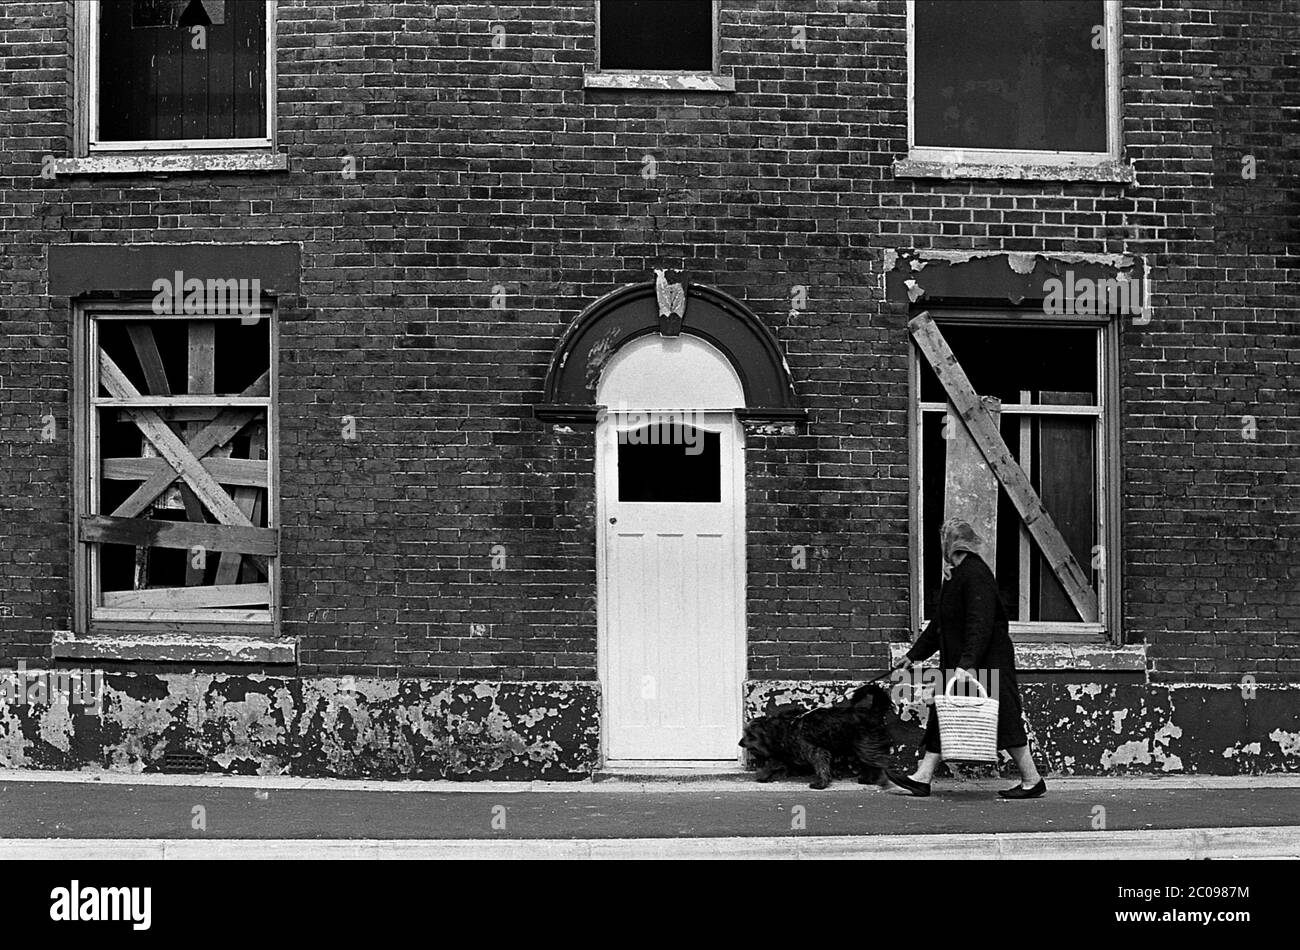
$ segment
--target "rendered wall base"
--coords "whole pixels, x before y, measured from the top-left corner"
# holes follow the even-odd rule
[[[1104,775],[1132,773],[1229,775],[1300,770],[1300,687],[1207,685],[1068,683],[1021,683],[1021,689],[1029,736],[1040,770],[1054,775]],[[745,712],[750,717],[786,703],[825,704],[839,700],[858,682],[750,681]],[[914,757],[926,720],[925,706],[909,702],[898,707],[903,720],[896,732],[905,758]]]
[[[308,679],[188,673],[165,675],[106,674],[101,716],[71,704],[0,705],[0,767],[46,769],[97,767],[134,772],[175,770],[175,763],[214,772],[357,778],[564,780],[587,778],[595,768],[598,746],[598,688],[591,682],[437,682],[418,680]]]
[[[593,682],[440,682],[420,680],[316,679],[186,673],[105,675],[102,713],[48,701],[0,704],[0,768],[57,769],[104,768],[129,772],[177,770],[177,766],[238,774],[284,774],[312,777],[412,779],[582,780],[599,768],[599,685]],[[1300,770],[1300,686],[1258,686],[1252,691],[1233,686],[1076,683],[1031,683],[1021,686],[1030,734],[1041,769],[1053,774],[1192,773],[1222,775]],[[787,702],[827,704],[842,697],[856,682],[750,681],[746,687],[746,710],[749,717]],[[924,723],[923,706],[901,706],[900,759],[911,757]]]

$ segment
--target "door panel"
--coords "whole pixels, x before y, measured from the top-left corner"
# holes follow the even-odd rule
[[[731,413],[688,414],[697,433],[682,427],[677,442],[646,443],[644,426],[603,422],[599,428],[602,540],[600,599],[607,756],[611,759],[736,759],[739,734],[744,625],[742,451],[738,424]]]

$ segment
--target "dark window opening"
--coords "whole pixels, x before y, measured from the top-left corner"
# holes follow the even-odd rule
[[[104,0],[100,5],[98,48],[100,58],[98,140],[103,142],[265,138],[267,131],[266,40],[266,7],[262,2],[226,0]]]
[[[1005,403],[1039,402],[1038,393],[1079,392],[1089,394],[1089,405],[1097,405],[1097,330],[1088,328],[1018,327],[995,327],[973,324],[940,324],[943,334],[977,393],[998,398]],[[922,402],[938,402],[948,400],[944,389],[927,361],[920,360]],[[1021,391],[1028,391],[1031,397],[1022,400]]]
[[[618,449],[618,494],[620,502],[650,502],[717,503],[721,501],[721,454],[720,435],[686,426],[673,426],[673,440],[661,439],[654,425],[621,434]]]
[[[224,24],[226,3],[222,0],[135,0],[132,4],[132,25],[137,28]]]
[[[1052,2],[969,2],[965,0],[917,0],[914,19],[914,144],[919,147],[1103,152],[1108,150],[1104,3],[1100,0],[1056,0]]]
[[[1003,441],[1026,475],[1080,566],[1098,590],[1103,565],[1093,557],[1100,540],[1100,518],[1098,437],[1102,420],[1095,414],[1069,414],[1069,407],[1099,406],[1098,329],[1031,326],[994,326],[962,323],[941,325],[942,334],[978,394],[1000,398],[1004,408],[998,424]],[[991,563],[1004,604],[1012,621],[1077,623],[1080,617],[1038,546],[1023,529],[1020,515],[1004,488],[998,486],[996,564]],[[945,410],[930,408],[922,413],[920,440],[922,463],[922,584],[924,617],[935,617],[942,578],[938,531],[945,518],[945,480],[948,440],[945,436]],[[927,360],[919,358],[921,402],[948,404],[947,395]],[[1016,404],[1044,408],[1029,412],[1005,411]]]
[[[635,70],[712,72],[714,67],[714,29],[712,0],[600,0],[600,68],[604,70]]]
[[[253,322],[230,318],[205,321],[210,331],[214,365],[212,376],[199,383],[189,373],[192,321],[173,319],[131,321],[101,320],[98,325],[99,346],[117,365],[139,391],[153,395],[215,395],[238,396],[264,373],[270,364],[270,320],[262,316]],[[156,351],[160,371],[167,384],[165,393],[153,385],[143,364],[140,345],[142,335],[152,336],[154,342],[149,354]],[[101,397],[109,393],[101,383]]]

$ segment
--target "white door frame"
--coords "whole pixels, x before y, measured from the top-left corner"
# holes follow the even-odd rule
[[[735,552],[734,588],[736,627],[732,634],[736,675],[733,717],[737,744],[740,739],[744,720],[744,685],[747,679],[747,556],[744,429],[733,406],[723,409],[706,405],[719,399],[701,392],[702,406],[665,405],[635,408],[647,411],[687,410],[705,415],[695,417],[709,429],[730,427],[733,547]],[[610,627],[608,612],[608,491],[617,489],[607,456],[611,448],[616,448],[618,440],[608,438],[617,422],[606,406],[600,406],[596,434],[595,482],[596,500],[597,595],[597,674],[601,685],[600,750],[602,763],[632,764],[640,760],[610,760],[609,741]],[[743,762],[743,750],[737,745],[733,756],[711,762]],[[662,763],[687,764],[690,759],[662,759]],[[703,344],[725,363],[725,357],[702,340]],[[740,391],[739,378],[731,371],[736,391]],[[651,343],[644,338],[628,345],[629,350],[637,343]],[[616,409],[632,410],[632,406],[616,405]]]

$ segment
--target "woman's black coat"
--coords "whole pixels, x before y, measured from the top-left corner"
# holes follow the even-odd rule
[[[997,674],[999,707],[998,748],[1015,748],[1027,743],[1016,676],[1014,650],[1009,634],[1007,617],[993,573],[979,556],[968,553],[941,587],[937,616],[930,621],[906,656],[914,662],[923,661],[938,651],[943,677],[951,677],[958,666],[981,677]],[[937,719],[932,711],[926,733],[926,749],[939,753]]]

